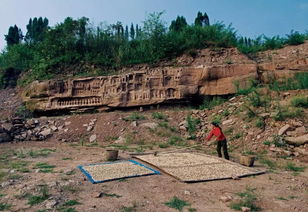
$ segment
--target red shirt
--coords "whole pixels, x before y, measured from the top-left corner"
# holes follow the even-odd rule
[[[221,141],[226,139],[221,129],[217,127],[214,127],[211,131],[207,138],[206,139],[206,140],[210,140],[211,139],[213,135],[217,137],[216,141],[217,139],[217,141]]]

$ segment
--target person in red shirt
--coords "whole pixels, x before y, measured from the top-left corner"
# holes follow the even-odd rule
[[[226,138],[223,133],[222,130],[218,124],[214,122],[212,122],[212,129],[210,133],[206,138],[207,142],[208,141],[214,136],[218,138],[216,138],[217,144],[217,152],[219,157],[222,157],[221,148],[223,148],[223,151],[225,159],[229,160],[229,157],[227,147],[227,142]]]

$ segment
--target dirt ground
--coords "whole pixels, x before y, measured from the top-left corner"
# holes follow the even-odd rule
[[[55,207],[47,211],[59,211],[62,205],[69,200],[77,200],[80,204],[70,207],[80,211],[177,211],[168,207],[164,203],[170,200],[175,196],[191,204],[190,208],[185,206],[184,211],[193,211],[193,207],[198,211],[232,211],[228,205],[237,198],[237,193],[242,192],[248,187],[255,189],[257,199],[256,204],[265,211],[308,211],[308,170],[297,175],[291,172],[278,169],[259,176],[242,178],[238,180],[225,180],[190,184],[182,183],[165,174],[134,178],[98,184],[93,184],[86,180],[84,175],[75,167],[82,164],[102,162],[104,147],[90,147],[50,141],[48,142],[29,142],[13,144],[1,144],[1,159],[6,158],[10,163],[24,161],[28,162],[23,168],[28,167],[28,171],[23,170],[10,173],[11,178],[8,185],[1,188],[0,193],[5,195],[0,200],[12,205],[9,211],[36,211],[45,209],[49,202],[55,201]],[[37,194],[39,185],[47,185],[50,195],[46,201],[30,207],[28,195]],[[44,162],[55,166],[51,173],[40,173],[34,165]],[[228,202],[220,201],[221,196],[231,196],[232,200]],[[120,156],[128,159],[129,155],[122,151]],[[35,155],[39,151],[47,151],[47,154]],[[101,192],[106,194],[99,198],[95,197]],[[30,149],[33,153],[29,154]]]

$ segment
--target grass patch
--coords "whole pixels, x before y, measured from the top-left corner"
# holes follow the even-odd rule
[[[274,117],[273,117],[275,121],[283,121],[289,118],[299,118],[303,116],[304,114],[302,109],[301,108],[287,107],[283,107],[279,105],[277,107],[277,112]]]
[[[48,199],[50,195],[49,194],[48,188],[47,185],[43,185],[40,189],[40,195],[29,195],[28,198],[28,204],[32,206],[34,205],[41,204],[39,203],[43,202]]]
[[[260,162],[261,164],[265,165],[272,170],[276,169],[277,168],[277,164],[273,161],[268,159],[261,159]]]
[[[162,143],[158,144],[159,148],[167,148],[171,145],[165,143]]]
[[[173,208],[179,211],[182,211],[185,206],[190,206],[190,203],[187,202],[176,197],[173,197],[170,201],[165,203],[165,205],[171,208]]]
[[[0,211],[2,211],[9,210],[11,207],[11,205],[6,203],[0,203]]]
[[[195,132],[197,131],[197,127],[201,122],[199,118],[195,118],[190,115],[188,115],[186,119],[187,125],[187,130],[191,138],[193,139],[197,136],[195,136]]]
[[[123,196],[113,193],[103,193],[103,196],[112,197],[119,198]]]
[[[292,162],[288,162],[285,167],[286,170],[288,171],[292,171],[297,174],[300,172],[304,172],[305,168],[304,166],[297,166],[293,163]]]
[[[62,212],[76,212],[78,211],[74,208],[60,208],[59,211]]]
[[[64,206],[69,206],[80,205],[81,203],[76,200],[68,200],[70,201],[66,201],[63,205]]]
[[[168,141],[168,144],[171,145],[180,146],[184,146],[185,144],[185,142],[183,138],[178,136],[171,136]]]
[[[204,97],[202,105],[199,106],[199,109],[202,110],[207,109],[211,110],[212,109],[216,106],[220,105],[225,102],[226,102],[226,99],[223,98],[218,96],[210,97],[211,96],[208,96]]]
[[[255,126],[259,128],[264,129],[265,127],[265,122],[263,118],[258,118],[255,123]]]
[[[129,116],[122,119],[126,121],[131,121],[144,120],[147,118],[141,114],[137,112],[134,112]]]
[[[73,160],[73,159],[68,157],[66,158],[62,158],[62,160]]]
[[[47,163],[41,162],[39,164],[38,162],[35,166],[35,168],[39,169],[39,172],[42,173],[52,173],[54,168],[56,167],[55,165],[51,165]]]
[[[81,190],[77,187],[70,185],[65,185],[60,188],[64,191],[65,191],[73,193],[76,193]]]
[[[273,78],[269,84],[269,87],[271,90],[278,91],[294,90],[301,89],[308,89],[308,73],[306,72],[302,72],[304,73],[296,73],[294,77],[295,78],[291,78],[283,80],[278,81],[274,79]]]
[[[296,96],[291,99],[291,104],[293,107],[297,107],[308,108],[308,96],[304,97],[306,96]]]
[[[237,194],[241,199],[239,201],[233,202],[230,204],[230,208],[234,210],[241,211],[241,207],[247,207],[251,209],[251,211],[259,211],[262,209],[255,204],[257,198],[254,192],[255,189],[254,189],[247,187],[245,191]]]
[[[158,112],[153,112],[152,115],[153,120],[154,119],[163,120],[167,121],[168,119],[168,118],[165,114]]]

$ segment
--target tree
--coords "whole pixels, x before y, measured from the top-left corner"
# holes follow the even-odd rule
[[[124,35],[125,40],[129,40],[129,34],[128,27],[126,24]]]
[[[130,37],[133,41],[135,38],[135,29],[133,24],[132,22],[130,29]]]
[[[177,16],[176,20],[173,20],[171,23],[170,28],[169,26],[170,31],[180,31],[187,26],[187,23],[185,17],[181,16]]]
[[[8,46],[11,46],[15,44],[19,44],[22,41],[23,37],[21,29],[19,29],[15,24],[14,26],[10,26],[8,32],[8,33],[9,34],[5,35],[5,39],[7,43]]]
[[[206,12],[205,12],[203,16],[201,12],[199,12],[198,11],[197,16],[195,20],[195,25],[198,26],[208,26],[210,25],[209,18]]]
[[[161,17],[164,13],[164,11],[162,12],[158,12],[150,13],[146,19],[143,23],[144,24],[143,31],[146,37],[158,38],[166,32],[165,22],[161,19]]]
[[[41,17],[37,18],[35,17],[34,19],[30,18],[28,25],[26,26],[27,30],[26,37],[25,35],[25,40],[27,43],[34,44],[43,40],[45,36],[46,30],[47,32],[49,22],[47,18],[44,18],[44,19]]]

